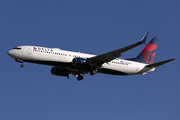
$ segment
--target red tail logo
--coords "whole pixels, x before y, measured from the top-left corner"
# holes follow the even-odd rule
[[[142,54],[143,56],[146,64],[152,64],[154,61],[155,56],[156,52],[155,49],[156,51],[157,45],[155,44],[150,44],[150,43],[143,49]]]

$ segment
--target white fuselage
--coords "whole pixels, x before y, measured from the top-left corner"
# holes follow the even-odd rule
[[[9,51],[8,50],[8,55],[15,59],[21,60],[25,62],[30,62],[35,63],[48,65],[66,68],[71,69],[73,69],[71,64],[73,58],[83,58],[85,59],[90,58],[96,56],[96,55],[80,53],[81,52],[75,52],[67,51],[56,48],[50,48],[35,46],[20,46],[16,48],[21,48],[19,49],[13,49]],[[98,72],[101,73],[117,75],[129,75],[140,74],[144,74],[148,72],[151,72],[155,70],[154,68],[152,69],[145,67],[147,64],[137,62],[128,60],[119,59],[115,59],[111,61],[103,64]],[[122,72],[124,74],[119,74]]]

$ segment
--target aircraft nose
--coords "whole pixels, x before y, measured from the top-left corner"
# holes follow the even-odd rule
[[[11,56],[15,53],[11,50],[10,50],[6,53],[10,56]]]

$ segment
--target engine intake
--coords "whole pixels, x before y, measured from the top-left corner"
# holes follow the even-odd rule
[[[88,60],[83,58],[73,58],[72,63],[72,65],[76,67],[80,67],[89,68],[90,66],[90,64]]]
[[[57,67],[53,67],[51,70],[51,74],[59,76],[64,76],[64,77],[69,75],[69,73],[67,69]]]

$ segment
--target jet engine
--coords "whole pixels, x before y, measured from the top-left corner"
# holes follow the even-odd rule
[[[65,76],[63,77],[69,76],[69,74],[67,69],[57,67],[53,67],[51,70],[51,74],[59,76]]]
[[[89,68],[90,67],[90,63],[87,59],[81,58],[73,58],[72,63],[73,66],[78,67]]]

